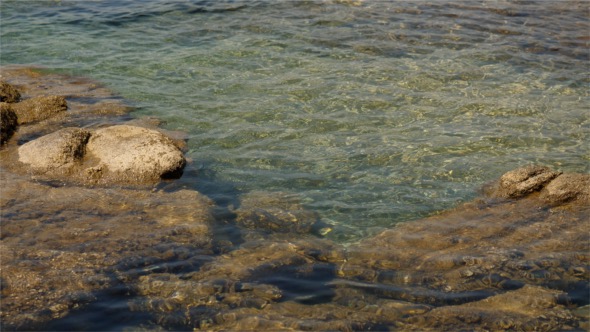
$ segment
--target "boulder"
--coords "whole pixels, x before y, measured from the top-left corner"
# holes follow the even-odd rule
[[[0,103],[0,144],[3,144],[10,139],[16,130],[18,125],[17,121],[17,117],[10,107],[8,103]]]
[[[59,174],[70,171],[84,156],[85,145],[90,136],[90,132],[77,128],[66,128],[29,142],[19,147],[19,161],[30,166],[36,172],[40,173]]]
[[[125,182],[156,181],[162,179],[177,178],[181,176],[186,162],[182,153],[169,138],[157,131],[140,127],[125,125],[117,125],[96,130],[88,142],[87,151],[90,156],[98,161],[98,169],[110,172],[111,176]]]
[[[21,97],[20,93],[11,85],[6,82],[2,81],[0,81],[0,102],[13,103],[15,103],[19,101]]]
[[[67,110],[67,104],[65,98],[61,96],[40,96],[38,97],[31,98],[18,103],[12,104],[11,107],[17,116],[19,124],[26,124],[44,120]]]

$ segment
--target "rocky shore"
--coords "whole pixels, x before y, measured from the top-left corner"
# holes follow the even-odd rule
[[[2,145],[0,149],[0,178],[1,330],[76,329],[75,317],[94,304],[114,297],[125,304],[123,311],[141,315],[143,320],[128,328],[135,330],[256,330],[499,331],[574,331],[590,329],[590,175],[565,173],[532,164],[509,172],[484,188],[480,198],[424,219],[404,223],[347,246],[324,238],[321,218],[289,193],[244,193],[235,206],[221,207],[194,189],[158,190],[153,185],[180,177],[187,162],[182,154],[183,140],[153,125],[156,121],[132,120],[124,114],[133,109],[99,85],[91,81],[20,68],[2,68],[0,99]]]

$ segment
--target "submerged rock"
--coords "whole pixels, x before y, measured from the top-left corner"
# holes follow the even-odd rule
[[[171,140],[158,131],[129,125],[117,125],[96,130],[88,142],[87,151],[93,157],[98,159],[99,167],[104,167],[111,173],[110,177],[127,182],[154,181],[181,177],[186,162],[182,153]]]
[[[40,96],[38,97],[34,97],[11,105],[12,110],[16,113],[19,124],[27,124],[44,120],[63,112],[67,111],[67,103],[64,97],[60,96]]]
[[[194,270],[206,262],[212,253],[211,246],[212,201],[194,191],[183,190],[171,193],[142,190],[73,187],[53,187],[29,181],[14,174],[0,172],[2,191],[0,198],[0,226],[2,230],[0,246],[2,257],[0,263],[2,271],[1,284],[0,319],[2,330],[20,330],[45,329],[50,321],[62,318],[72,311],[100,298],[100,289],[121,289],[141,276],[157,271],[164,272],[180,269]]]
[[[0,102],[13,103],[20,101],[21,96],[18,90],[8,83],[4,81],[0,81]]]
[[[17,117],[10,107],[7,103],[0,102],[0,144],[6,143],[12,136],[16,131],[18,126]]]
[[[262,229],[275,232],[292,233],[310,233],[316,225],[319,219],[318,214],[309,210],[305,209],[296,196],[285,193],[277,192],[272,193],[256,191],[244,195],[241,199],[239,208],[235,210],[237,223],[247,228],[258,229]]]
[[[19,161],[30,166],[32,170],[38,173],[45,174],[61,175],[69,173],[77,164],[79,164],[84,156],[85,146],[90,136],[90,132],[79,128],[65,128],[22,145],[19,149]]]

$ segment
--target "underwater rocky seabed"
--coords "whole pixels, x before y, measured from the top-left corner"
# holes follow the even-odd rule
[[[2,330],[196,330],[396,330],[589,330],[590,228],[590,176],[586,174],[565,174],[540,166],[527,166],[509,172],[484,188],[482,197],[424,219],[403,223],[347,246],[321,237],[325,228],[317,214],[304,208],[296,196],[286,193],[256,191],[242,194],[234,205],[221,206],[193,189],[174,187],[174,180],[158,181],[141,177],[134,183],[114,177],[97,177],[96,172],[80,172],[77,167],[89,166],[87,159],[68,160],[68,172],[37,171],[19,161],[19,148],[68,127],[81,128],[92,135],[113,125],[131,125],[156,129],[157,119],[133,119],[127,115],[132,108],[95,82],[86,79],[49,74],[35,68],[3,67],[1,78],[21,91],[21,102],[1,105],[14,111],[15,116],[2,117],[3,134],[9,121],[15,124],[15,130],[0,150],[1,164],[1,311]],[[161,131],[179,148],[183,148],[182,134]],[[78,156],[78,152],[67,149],[66,154]]]

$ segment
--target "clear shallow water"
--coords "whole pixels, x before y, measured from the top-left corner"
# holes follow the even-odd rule
[[[1,1],[1,64],[37,64],[58,72],[96,78],[138,106],[135,116],[153,115],[167,122],[166,128],[188,132],[189,157],[194,161],[179,183],[195,187],[221,202],[237,193],[255,190],[294,192],[302,196],[307,206],[336,228],[328,237],[349,241],[400,221],[418,218],[475,196],[479,185],[523,164],[540,163],[571,172],[590,172],[589,132],[589,5],[586,1],[465,2],[321,1]]]

